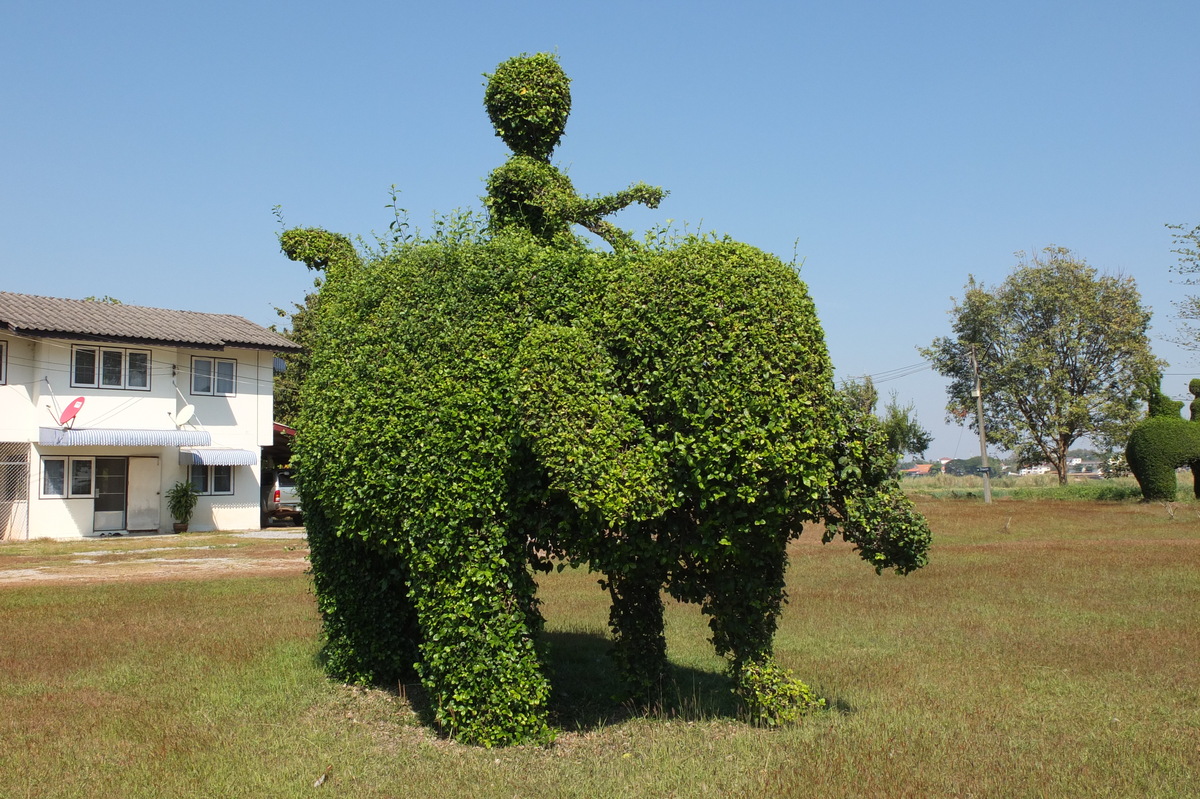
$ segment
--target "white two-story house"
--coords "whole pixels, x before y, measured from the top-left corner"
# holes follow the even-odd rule
[[[260,521],[261,448],[273,444],[273,353],[300,349],[289,339],[240,317],[0,292],[0,538],[75,538],[106,533],[172,530],[164,495],[178,481],[191,481],[201,495],[190,524],[190,530],[258,529]]]

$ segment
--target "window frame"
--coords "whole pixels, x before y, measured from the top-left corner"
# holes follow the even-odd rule
[[[191,394],[198,396],[231,397],[237,396],[237,369],[238,361],[234,358],[220,358],[213,356],[192,356],[189,385]],[[196,379],[198,375],[197,363],[204,363],[207,367],[208,390],[198,390]],[[230,373],[228,377],[221,377],[220,370],[221,365],[229,365]],[[219,383],[227,380],[229,387],[228,391],[219,390]]]
[[[41,457],[41,471],[39,483],[39,498],[46,499],[89,499],[95,497],[95,466],[93,457],[80,457],[61,455],[47,455]],[[61,493],[52,493],[47,491],[47,464],[53,462],[62,463],[62,480],[63,484]],[[87,464],[88,488],[87,493],[75,492],[76,465]]]
[[[41,469],[39,485],[39,498],[67,498],[68,486],[68,476],[67,457],[51,457],[43,456],[41,460]],[[61,481],[61,490],[56,492],[49,490],[47,467],[51,463],[61,464],[61,472],[58,476]]]
[[[70,382],[72,387],[97,387],[99,371],[99,348],[95,346],[88,346],[74,345],[71,351]],[[92,377],[90,381],[80,380],[78,375],[79,369],[79,355],[85,352],[91,353],[93,361],[91,365]]]
[[[151,387],[152,365],[152,354],[150,350],[131,349],[126,350],[124,376],[125,387],[129,390],[142,391],[149,391]],[[136,356],[144,356],[145,361],[143,369],[138,370],[140,374],[144,370],[145,385],[133,385],[129,378],[133,374],[132,359]]]
[[[234,465],[215,465],[211,467],[210,479],[209,483],[212,490],[212,495],[217,496],[231,496],[235,493],[234,478]],[[218,490],[218,470],[226,470],[228,486],[228,490]]]
[[[69,373],[71,388],[92,388],[110,390],[150,391],[153,359],[152,351],[148,349],[115,347],[96,344],[90,345],[72,345]],[[132,385],[129,380],[131,356],[145,356],[145,385]],[[117,354],[119,358],[120,378],[118,382],[105,382],[105,356]],[[92,355],[92,380],[88,382],[79,379],[78,355],[86,351]]]
[[[231,496],[235,494],[234,465],[214,465],[192,464],[188,468],[188,480],[201,496]],[[228,490],[216,491],[216,475],[218,470],[228,470]],[[202,484],[197,484],[196,475],[202,476]]]
[[[105,347],[99,349],[99,359],[97,373],[97,388],[118,389],[124,388],[125,378],[125,356],[123,350]],[[116,381],[111,383],[108,379],[110,372],[110,363],[115,360]]]

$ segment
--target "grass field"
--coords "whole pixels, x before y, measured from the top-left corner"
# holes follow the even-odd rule
[[[1200,504],[1158,505],[1050,500],[983,503],[917,498],[936,535],[930,566],[908,577],[877,576],[843,545],[820,546],[811,530],[793,546],[789,602],[777,640],[778,657],[827,696],[832,708],[783,731],[755,729],[738,722],[700,615],[692,607],[669,605],[669,642],[676,680],[657,718],[632,718],[608,699],[613,687],[605,653],[606,599],[586,572],[568,570],[542,579],[559,738],[553,747],[482,751],[440,740],[420,723],[418,690],[355,690],[325,682],[315,661],[319,627],[303,566],[263,576],[196,574],[170,579],[3,582],[0,591],[0,796],[9,797],[759,797],[1200,797]],[[53,560],[91,543],[0,545],[0,570]]]
[[[1066,485],[1059,485],[1056,474],[1022,476],[1004,476],[991,479],[990,484],[993,498],[1000,499],[1042,500],[1055,499],[1067,500],[1110,501],[1141,500],[1141,491],[1134,477],[1107,479],[1090,476],[1070,475]],[[902,482],[905,490],[909,495],[945,499],[983,499],[982,477],[974,476],[933,475],[906,479]],[[1191,473],[1180,473],[1177,479],[1177,500],[1184,503],[1195,501]]]

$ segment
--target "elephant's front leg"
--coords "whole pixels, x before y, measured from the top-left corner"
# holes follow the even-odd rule
[[[614,636],[613,653],[616,664],[627,686],[630,700],[643,707],[654,707],[661,704],[663,683],[667,666],[666,647],[661,590],[663,578],[657,569],[635,568],[622,572],[609,572],[603,582],[609,591],[612,602],[610,610],[609,624]]]

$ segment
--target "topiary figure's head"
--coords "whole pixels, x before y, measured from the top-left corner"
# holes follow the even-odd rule
[[[515,154],[546,160],[562,136],[570,110],[570,81],[553,54],[542,53],[514,57],[500,64],[489,79],[485,93],[485,107],[497,133]]]
[[[1192,379],[1189,384],[1189,391],[1194,397],[1200,398],[1200,378]]]

